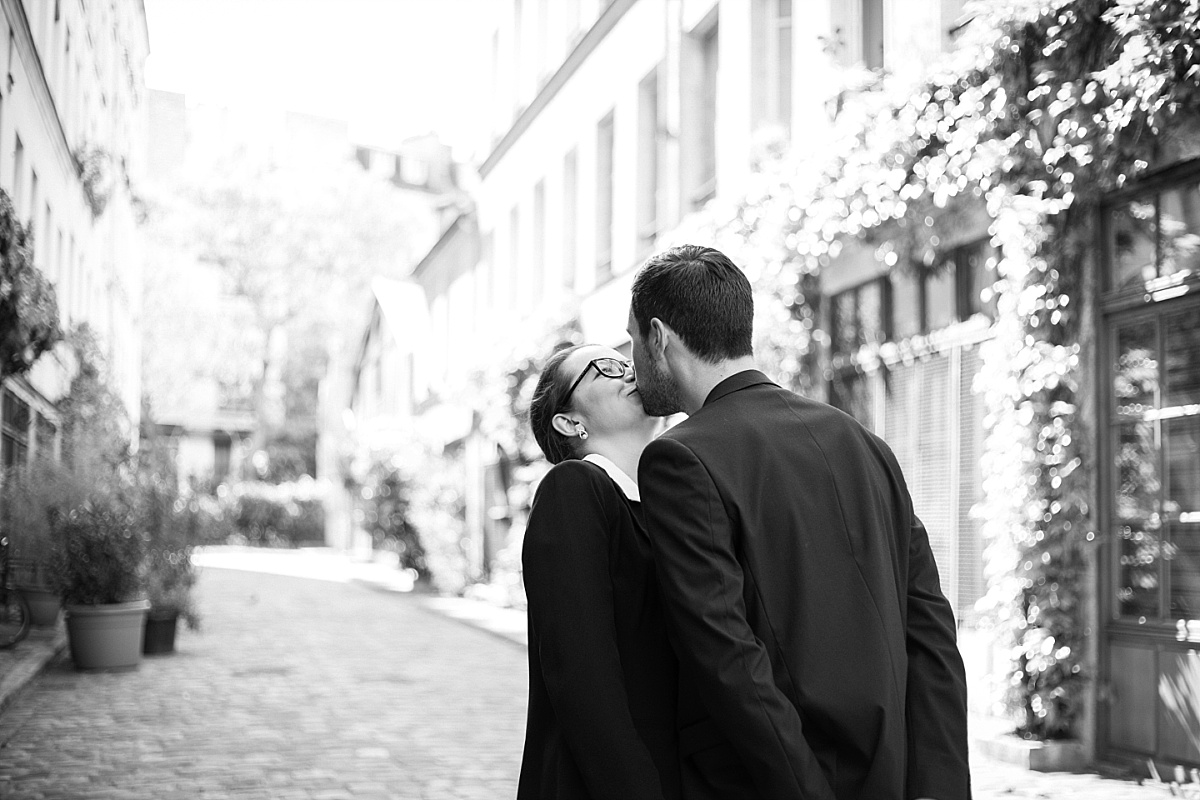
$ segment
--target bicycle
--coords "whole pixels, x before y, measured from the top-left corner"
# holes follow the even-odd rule
[[[8,537],[0,535],[0,649],[12,647],[27,636],[31,625],[31,612],[26,598],[14,587],[10,583],[10,562]]]

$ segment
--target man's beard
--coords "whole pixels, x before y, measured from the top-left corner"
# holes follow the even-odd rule
[[[683,404],[679,386],[671,374],[654,363],[649,363],[644,370],[638,373],[637,386],[645,414],[656,417],[664,417],[683,411]]]

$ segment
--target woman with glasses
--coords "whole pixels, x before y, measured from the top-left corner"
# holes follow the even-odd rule
[[[650,548],[643,522],[635,476],[640,453],[655,433],[658,420],[644,413],[630,363],[615,349],[585,344],[555,353],[543,368],[531,405],[530,418],[535,439],[553,467],[540,483],[531,508],[523,546],[524,581],[528,598],[530,686],[526,737],[517,800],[580,798],[626,800],[676,798],[680,797],[675,724],[677,665],[667,640]]]

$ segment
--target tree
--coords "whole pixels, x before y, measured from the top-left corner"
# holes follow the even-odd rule
[[[427,203],[360,169],[354,162],[294,165],[257,160],[235,152],[207,168],[187,171],[181,182],[156,196],[152,212],[152,234],[165,272],[210,271],[220,287],[214,298],[217,311],[195,320],[194,299],[165,277],[149,285],[147,362],[157,361],[156,370],[147,369],[147,379],[170,385],[170,375],[189,368],[186,363],[171,366],[179,350],[203,348],[202,368],[192,370],[191,380],[217,380],[227,404],[245,404],[256,422],[250,449],[269,451],[270,442],[284,443],[290,460],[311,470],[312,453],[294,451],[297,441],[315,442],[316,387],[328,360],[330,343],[361,321],[366,309],[370,279],[376,275],[402,277],[432,239],[435,220]],[[178,309],[210,335],[200,338],[195,328],[177,333],[179,316],[168,309]],[[214,347],[211,343],[223,340],[229,347]]]

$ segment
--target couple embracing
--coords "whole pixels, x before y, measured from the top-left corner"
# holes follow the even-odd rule
[[[556,352],[543,368],[531,407],[531,427],[552,467],[536,491],[522,550],[529,613],[530,710],[517,799],[716,800],[965,800],[970,797],[966,736],[966,688],[952,610],[943,593],[925,528],[915,514],[901,469],[888,446],[846,414],[782,389],[753,367],[751,286],[741,271],[716,249],[688,245],[649,258],[635,278],[628,326],[633,364],[612,348],[588,344]],[[656,438],[660,418],[680,412],[688,417]]]

